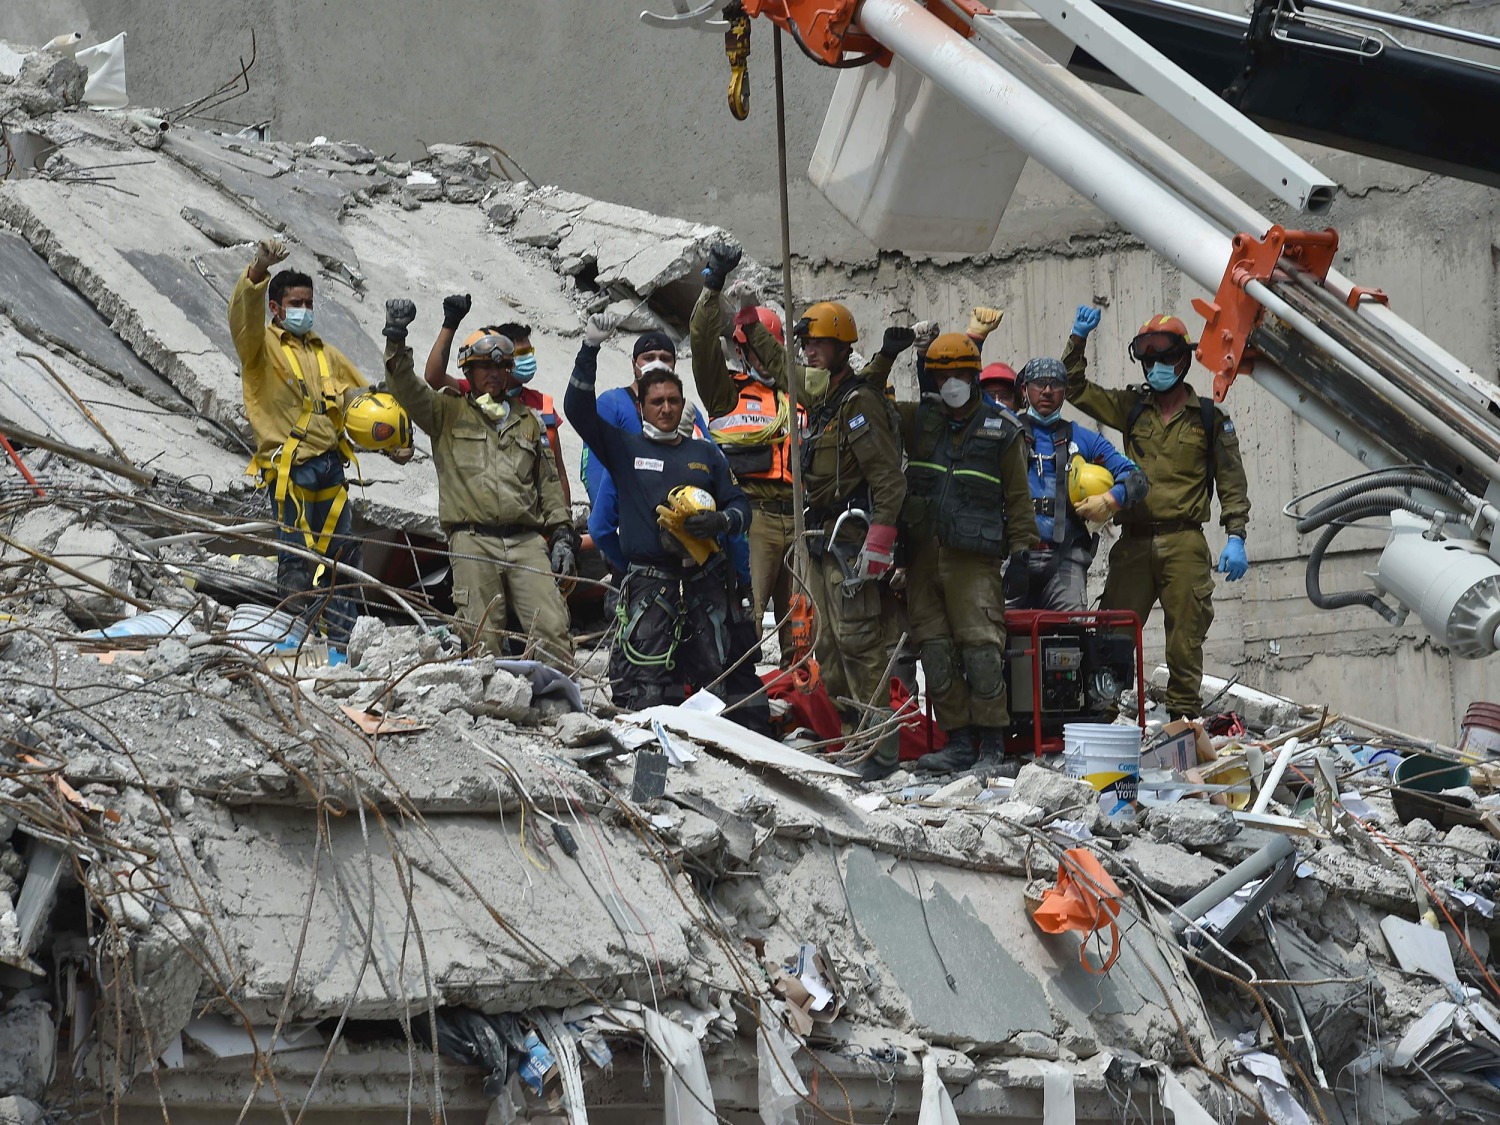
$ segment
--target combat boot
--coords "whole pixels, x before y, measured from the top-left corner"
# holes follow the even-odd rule
[[[920,773],[945,773],[962,771],[972,768],[978,759],[979,751],[975,744],[973,727],[954,728],[949,734],[945,748],[917,759],[915,770]]]
[[[976,727],[977,758],[973,769],[990,777],[1013,778],[1020,774],[1021,758],[1017,755],[1007,756],[1005,752],[1005,729],[997,727]]]
[[[899,766],[899,748],[900,728],[892,724],[889,730],[882,734],[873,754],[859,765],[860,778],[865,784],[881,780],[894,773]],[[888,711],[880,714],[876,717],[875,722],[889,721],[894,715]]]

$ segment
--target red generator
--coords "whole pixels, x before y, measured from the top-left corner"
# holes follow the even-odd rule
[[[1007,643],[1005,669],[1012,723],[1007,752],[1040,755],[1063,750],[1063,725],[1078,722],[1114,722],[1122,693],[1133,685],[1137,693],[1137,720],[1144,730],[1145,703],[1141,621],[1130,611],[1070,611],[1006,610]]]

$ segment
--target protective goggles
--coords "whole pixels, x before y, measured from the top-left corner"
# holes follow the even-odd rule
[[[458,364],[460,368],[479,362],[493,363],[503,369],[510,369],[514,367],[514,348],[506,337],[495,335],[488,335],[459,350]]]
[[[1131,358],[1137,362],[1146,363],[1162,362],[1174,364],[1191,353],[1193,345],[1183,337],[1174,333],[1158,332],[1148,332],[1137,335],[1130,343],[1128,351]]]

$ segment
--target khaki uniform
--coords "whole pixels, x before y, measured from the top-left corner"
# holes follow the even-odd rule
[[[889,691],[884,679],[888,656],[882,613],[881,583],[865,581],[851,597],[843,593],[844,573],[828,542],[837,514],[855,507],[866,512],[872,524],[897,525],[906,492],[899,435],[887,401],[878,389],[862,379],[846,374],[812,413],[809,435],[803,450],[803,478],[809,532],[824,533],[811,541],[810,585],[819,617],[816,657],[831,697],[849,696],[881,708],[889,707]],[[863,525],[851,533],[849,521],[843,537],[851,555],[862,541]]]
[[[449,538],[457,613],[492,654],[501,655],[508,607],[514,610],[521,626],[541,650],[540,658],[563,670],[571,670],[573,653],[567,608],[550,569],[546,537],[570,522],[554,461],[543,439],[543,427],[537,416],[518,399],[509,399],[509,414],[497,423],[465,397],[436,392],[415,375],[411,348],[391,340],[386,349],[387,385],[415,424],[430,435],[439,485],[439,518]]]
[[[1068,368],[1068,401],[1104,425],[1124,431],[1138,403],[1145,402],[1121,450],[1138,464],[1152,485],[1144,499],[1115,516],[1122,533],[1112,550],[1102,604],[1105,609],[1134,611],[1145,623],[1156,601],[1162,605],[1169,681],[1165,703],[1172,716],[1195,715],[1199,712],[1204,642],[1213,617],[1214,561],[1201,527],[1211,518],[1213,490],[1217,485],[1221,524],[1227,534],[1244,536],[1250,509],[1247,480],[1234,425],[1221,409],[1213,407],[1213,434],[1203,431],[1202,399],[1193,391],[1173,418],[1164,419],[1153,394],[1135,389],[1105,389],[1088,382],[1084,339],[1073,336],[1062,359]],[[1214,481],[1209,480],[1210,439],[1213,453]]]
[[[936,721],[946,733],[972,726],[997,732],[1011,725],[1004,676],[1005,627],[1002,564],[1012,553],[1037,546],[1039,539],[1027,474],[1026,449],[1019,427],[996,408],[980,401],[971,406],[963,427],[956,430],[949,424],[954,415],[934,394],[917,403],[899,403],[903,440],[908,456],[909,490],[902,523],[915,551],[906,576],[913,639],[918,645]]]

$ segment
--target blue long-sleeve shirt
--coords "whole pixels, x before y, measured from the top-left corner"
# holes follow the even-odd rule
[[[750,507],[716,445],[704,439],[682,439],[674,444],[653,442],[642,434],[639,416],[632,402],[629,417],[633,426],[611,425],[603,415],[595,395],[598,348],[582,345],[564,401],[565,415],[593,453],[599,467],[609,472],[618,518],[618,546],[605,553],[613,561],[677,566],[681,561],[667,554],[661,544],[655,508],[666,503],[669,492],[678,485],[696,485],[714,496],[719,510],[730,517],[730,533],[741,538],[750,521]],[[591,515],[591,535],[596,525]]]
[[[1070,431],[1068,459],[1076,452],[1087,462],[1105,467],[1114,477],[1116,482],[1109,492],[1122,507],[1138,502],[1149,490],[1149,482],[1136,464],[1121,453],[1101,434],[1059,418],[1047,424],[1028,413],[1021,416],[1028,438],[1028,480],[1033,499],[1045,501],[1056,497],[1056,439],[1061,431]],[[1069,506],[1062,516],[1075,526],[1063,526],[1064,534],[1057,540],[1067,544],[1071,535],[1083,534],[1084,528]],[[1043,543],[1053,542],[1054,516],[1038,512],[1037,518],[1039,534]]]

